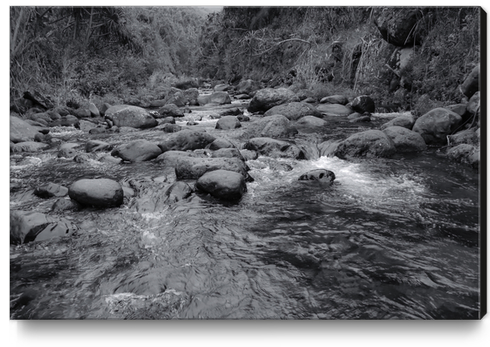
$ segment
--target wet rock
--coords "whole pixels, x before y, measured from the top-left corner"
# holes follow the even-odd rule
[[[454,132],[457,129],[461,122],[461,116],[445,108],[437,108],[430,111],[417,119],[412,129],[414,131],[421,134],[426,144],[444,145],[447,144],[447,136]]]
[[[237,158],[243,161],[245,161],[245,160],[238,149],[236,148],[221,148],[217,150],[216,150],[211,153],[211,157],[214,158],[221,158],[219,157],[228,158]]]
[[[110,207],[119,207],[123,202],[124,196],[122,187],[119,183],[113,180],[105,178],[98,179],[82,179],[75,182],[69,187],[69,197],[83,206],[89,206],[105,208]]]
[[[14,116],[10,116],[10,141],[15,143],[19,142],[34,141],[35,136],[39,131],[33,126],[29,124],[24,120],[18,117]]]
[[[52,142],[53,139],[51,134],[44,134],[40,132],[39,133],[35,135],[34,141],[36,142],[40,142],[48,144]]]
[[[167,123],[166,122],[162,128],[162,131],[166,133],[175,133],[180,131],[184,128],[182,126],[175,124]]]
[[[221,117],[228,116],[235,116],[242,115],[243,112],[238,108],[236,107],[234,108],[228,109],[219,113],[220,118]]]
[[[112,155],[108,154],[101,156],[98,160],[98,161],[104,163],[117,165],[115,164],[120,164],[124,161],[121,158],[117,157],[113,157]]]
[[[158,144],[163,153],[164,152],[171,150],[185,151],[205,148],[209,144],[215,140],[216,138],[204,131],[185,129],[184,130],[171,134]]]
[[[375,104],[373,99],[366,95],[360,95],[362,96],[357,96],[351,103],[351,108],[355,111],[361,114],[367,113],[371,113],[375,112]]]
[[[226,139],[222,138],[217,138],[207,146],[205,147],[208,148],[211,150],[217,150],[223,148],[235,148],[235,146],[233,143]]]
[[[155,118],[150,115],[146,110],[142,108],[137,106],[125,105],[117,105],[115,106],[111,106],[105,113],[105,117],[111,120],[115,126],[121,127],[125,126],[135,128],[150,128],[159,125]]]
[[[327,96],[321,99],[320,102],[320,103],[325,104],[323,103],[332,104],[337,104],[344,105],[348,104],[349,101],[348,100],[344,95],[330,95],[332,96]]]
[[[342,159],[349,157],[362,157],[366,158],[389,157],[397,151],[392,140],[383,132],[379,130],[370,130],[358,133],[352,135],[345,140],[339,143],[333,154]]]
[[[214,170],[206,173],[199,177],[196,183],[196,189],[208,193],[216,198],[229,201],[235,201],[240,199],[247,190],[247,189],[244,177],[239,173],[233,171],[223,170]]]
[[[183,117],[184,115],[184,110],[179,108],[179,107],[174,104],[167,104],[159,109],[158,111],[159,117],[157,118],[172,117]]]
[[[175,118],[172,116],[168,116],[166,117],[162,119],[161,118],[160,124],[176,124]]]
[[[79,153],[81,154],[77,154],[73,159],[74,162],[79,163],[86,163],[92,160],[95,160],[96,158],[95,154],[91,153],[88,154],[84,153]]]
[[[410,115],[403,115],[398,117],[397,117],[383,124],[379,129],[383,130],[389,127],[396,126],[403,127],[410,130],[412,129],[415,122],[414,116]]]
[[[14,144],[10,147],[11,153],[28,152],[36,152],[46,148],[50,146],[49,145],[44,143],[31,141],[26,141],[28,142],[21,142]]]
[[[240,153],[242,157],[245,161],[252,160],[256,160],[258,157],[258,153],[255,151],[246,149],[242,149],[241,148]]]
[[[53,197],[63,197],[68,195],[68,188],[54,183],[48,183],[44,185],[39,187],[34,190],[34,194],[39,197],[45,199]]]
[[[468,75],[461,86],[461,90],[463,94],[470,98],[478,91],[479,91],[480,69],[480,65],[477,65]]]
[[[286,138],[294,135],[298,133],[297,128],[290,122],[288,118],[282,115],[275,115],[271,116],[267,116],[256,121],[245,133],[250,137],[257,137],[280,138]]]
[[[252,150],[262,155],[268,156],[274,158],[284,158],[301,159],[305,159],[305,155],[303,151],[296,145],[286,141],[283,141],[265,137],[256,137],[258,138],[253,138],[244,144],[244,149]]]
[[[473,144],[471,145],[479,144],[480,140],[478,135],[475,130],[475,128],[469,128],[471,129],[466,129],[457,133],[453,135],[448,135],[448,145],[451,146],[455,146],[461,144]]]
[[[76,156],[79,153],[77,149],[80,145],[76,143],[65,143],[60,145],[57,156],[60,158],[72,158]]]
[[[83,131],[85,132],[89,132],[92,128],[93,129],[97,127],[97,124],[94,123],[89,121],[84,120],[80,120],[78,123],[78,128]]]
[[[447,150],[447,157],[458,162],[471,165],[473,168],[478,169],[480,165],[480,150],[478,146],[474,146],[469,144],[460,144]]]
[[[41,241],[59,238],[59,237],[72,235],[77,229],[73,224],[64,218],[58,219],[42,213],[36,212],[14,210],[10,212],[10,244],[20,244],[35,241]]]
[[[289,89],[285,88],[279,88],[275,89],[271,88],[266,88],[257,91],[252,99],[249,104],[247,110],[250,112],[256,112],[261,111],[265,112],[275,106],[283,104],[290,102],[296,102],[300,100],[295,93]]]
[[[249,79],[245,80],[243,80],[238,84],[237,89],[237,94],[243,94],[247,96],[248,97],[253,97],[258,89],[260,89],[260,83],[256,81]]]
[[[284,116],[290,120],[296,120],[302,117],[307,116],[312,116],[321,117],[321,113],[313,106],[307,103],[301,102],[291,102],[289,103],[283,104],[273,107],[263,114],[265,116],[280,115]]]
[[[225,170],[237,172],[239,173],[249,181],[253,179],[247,174],[248,168],[242,159],[235,158],[205,158],[181,156],[181,157],[173,157],[174,163],[175,173],[178,180],[189,179],[197,179],[207,172],[217,170]],[[166,165],[169,161],[165,161]]]
[[[166,198],[166,202],[169,203],[174,203],[182,200],[187,198],[191,195],[193,191],[191,187],[186,183],[181,181],[177,181],[170,185],[164,194]]]
[[[119,157],[125,161],[134,162],[138,162],[150,160],[156,158],[163,152],[157,144],[143,139],[139,139],[126,144],[121,145],[114,149],[111,153],[112,156]]]
[[[231,104],[231,99],[228,93],[224,91],[218,91],[220,92],[215,92],[209,95],[200,95],[197,100],[199,105],[201,106],[210,104],[221,105],[227,104]]]
[[[384,133],[388,135],[393,142],[398,153],[399,152],[418,152],[426,150],[427,146],[424,140],[420,134],[403,127],[397,126],[392,126],[383,130]]]
[[[337,104],[321,104],[317,106],[317,110],[323,115],[332,116],[347,116],[354,112],[351,108],[343,105]]]
[[[302,175],[298,178],[298,180],[303,181],[314,181],[329,185],[332,184],[335,179],[335,175],[332,171],[325,169],[315,169],[317,170],[312,170]]]
[[[227,130],[239,128],[241,127],[241,123],[240,122],[236,116],[224,116],[220,118],[216,124],[215,130],[216,129],[223,130]]]
[[[51,211],[55,212],[59,212],[71,210],[76,210],[80,209],[80,205],[75,201],[70,199],[61,198],[61,199],[56,200],[52,207],[51,206]]]
[[[114,146],[106,142],[98,140],[91,140],[86,143],[85,147],[85,151],[88,153],[93,152],[108,151],[112,150],[113,147]]]

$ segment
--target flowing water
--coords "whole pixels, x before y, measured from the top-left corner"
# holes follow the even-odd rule
[[[262,157],[246,162],[255,181],[247,184],[248,191],[238,204],[225,204],[196,193],[189,198],[172,204],[150,204],[173,179],[172,172],[153,162],[117,165],[91,160],[82,164],[58,157],[55,148],[38,154],[11,155],[11,209],[49,212],[54,200],[42,200],[31,193],[41,183],[53,182],[67,186],[81,177],[107,177],[126,182],[131,179],[146,187],[118,209],[66,211],[59,215],[78,225],[79,231],[70,238],[12,246],[10,252],[11,319],[440,319],[477,319],[480,311],[479,179],[477,171],[445,159],[434,149],[421,154],[385,159],[346,161],[335,157],[314,155],[308,160],[291,160]],[[310,148],[325,140],[334,142],[355,132],[382,124],[382,119],[362,126],[331,118],[323,133],[302,133],[297,136],[297,143]],[[52,133],[65,141],[85,143],[90,137],[116,144],[139,138],[155,140],[164,136],[161,131],[153,129],[133,133],[91,136],[72,128],[56,128]],[[336,174],[336,182],[328,188],[313,182],[297,181],[300,175],[315,168],[327,168]],[[216,122],[205,116],[199,126],[219,137],[224,133],[213,129]],[[208,110],[194,111],[194,116],[207,114]],[[226,134],[233,139],[233,130]]]

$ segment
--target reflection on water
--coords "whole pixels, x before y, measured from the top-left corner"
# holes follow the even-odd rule
[[[48,212],[53,202],[42,201],[30,193],[38,183],[51,182],[68,185],[79,177],[112,177],[119,180],[138,179],[144,187],[131,201],[120,208],[62,213],[79,226],[80,232],[71,238],[47,243],[35,243],[11,247],[11,319],[203,319],[207,318],[290,319],[476,319],[479,311],[479,226],[478,175],[469,169],[447,161],[432,153],[399,159],[360,160],[352,162],[330,157],[299,161],[261,157],[248,163],[254,182],[248,184],[248,191],[239,204],[225,205],[198,194],[174,204],[163,204],[156,209],[137,209],[149,195],[171,181],[160,178],[165,174],[162,168],[152,163],[116,165],[94,161],[81,165],[69,160],[57,158],[55,149],[40,155],[20,155],[11,159],[11,180],[17,189],[11,193],[11,208]],[[331,187],[324,187],[315,182],[297,181],[301,174],[318,167],[335,171],[336,181]],[[154,140],[160,133],[148,130],[137,135]],[[116,142],[126,142],[133,134],[121,134],[112,139]],[[59,130],[60,136],[77,138],[82,135]],[[287,164],[292,170],[278,170],[279,164]]]

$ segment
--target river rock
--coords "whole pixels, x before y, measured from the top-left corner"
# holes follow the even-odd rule
[[[89,140],[85,145],[85,151],[88,153],[93,152],[108,151],[112,150],[113,147],[114,146],[106,142],[98,140]]]
[[[237,89],[237,94],[244,94],[248,97],[252,97],[254,96],[256,91],[260,89],[260,83],[256,81],[249,79],[245,80],[243,80],[238,84]]]
[[[317,109],[321,114],[329,116],[347,116],[354,112],[351,108],[343,105],[337,104],[321,104],[317,106]]]
[[[114,149],[111,153],[112,156],[119,157],[125,161],[134,162],[140,162],[150,160],[156,158],[163,152],[157,144],[144,139],[139,139],[130,142],[126,144],[121,145]]]
[[[217,138],[214,141],[205,147],[211,150],[217,150],[223,148],[235,148],[235,146],[233,143],[226,139],[222,138]]]
[[[480,150],[478,146],[474,146],[469,144],[460,144],[447,150],[447,157],[458,162],[459,162],[471,165],[473,168],[478,169],[480,164]]]
[[[211,153],[211,157],[214,158],[221,158],[219,157],[228,158],[237,158],[243,161],[245,161],[245,160],[238,149],[236,148],[221,148],[217,150],[216,150]]]
[[[220,118],[216,124],[215,129],[224,130],[229,130],[238,128],[242,127],[240,122],[236,116],[224,116]]]
[[[237,107],[233,108],[231,108],[223,111],[219,113],[220,118],[221,117],[226,116],[236,116],[241,115],[244,113]]]
[[[430,111],[417,119],[412,129],[414,131],[422,135],[426,144],[446,145],[447,141],[447,135],[449,135],[457,129],[461,122],[461,116],[445,108],[437,108]]]
[[[302,175],[298,178],[298,180],[303,181],[316,181],[325,184],[332,184],[335,179],[335,175],[332,171],[325,169],[315,169],[317,170],[312,170]]]
[[[35,241],[43,241],[58,238],[64,236],[70,236],[78,229],[71,222],[64,218],[58,219],[42,213],[29,211],[18,211],[15,210],[10,212],[10,244],[20,244]]]
[[[199,92],[197,88],[190,88],[184,91],[184,96],[186,100],[186,102],[193,106],[198,104]]]
[[[216,198],[229,201],[235,201],[240,199],[247,190],[247,189],[244,177],[239,173],[233,171],[223,170],[215,170],[213,171],[207,172],[198,179],[195,185],[197,189],[210,194],[211,195]]]
[[[168,133],[175,133],[180,131],[183,130],[183,127],[179,125],[175,124],[168,123],[164,123],[161,129],[163,132]]]
[[[205,148],[209,144],[213,142],[216,138],[204,131],[185,129],[184,130],[168,135],[165,139],[158,144],[163,153],[164,152],[171,150],[185,151]]]
[[[480,65],[476,65],[473,69],[468,75],[461,86],[461,90],[463,94],[470,98],[474,95],[473,94],[479,91],[480,69]]]
[[[97,127],[97,124],[94,123],[86,120],[80,120],[78,123],[77,128],[85,132],[89,132],[92,128],[93,129]]]
[[[209,171],[220,170],[225,170],[237,172],[239,173],[249,181],[253,180],[248,173],[248,168],[242,159],[234,158],[202,158],[181,156],[180,158],[176,158],[175,168],[175,173],[178,180],[189,179],[197,179],[205,173]]]
[[[339,143],[333,154],[341,159],[345,159],[348,157],[363,157],[368,158],[389,157],[397,151],[392,140],[383,132],[379,130],[369,130],[358,133],[352,135],[343,141]]]
[[[159,125],[155,118],[150,115],[146,110],[142,108],[137,106],[125,105],[115,105],[117,106],[112,106],[105,112],[105,117],[111,120],[115,126],[122,127],[142,128],[150,128]]]
[[[345,105],[349,102],[347,98],[343,95],[330,95],[332,96],[327,96],[322,98],[320,101],[320,103],[335,104]]]
[[[165,166],[170,167],[174,167],[180,162],[182,157],[207,158],[207,155],[199,153],[187,151],[170,150],[165,152],[158,156],[155,160],[155,162],[159,163],[163,163]]]
[[[351,108],[355,111],[361,114],[367,113],[371,113],[375,112],[375,104],[373,99],[366,95],[360,95],[362,96],[357,96],[351,103]]]
[[[215,92],[209,95],[200,95],[197,100],[199,105],[201,106],[210,104],[221,105],[227,104],[231,104],[231,99],[228,93],[224,91],[218,91],[220,92]]]
[[[241,149],[240,152],[240,153],[242,157],[245,161],[252,160],[256,160],[258,157],[259,156],[257,152],[252,150],[245,149]]]
[[[218,84],[212,89],[216,92],[217,91],[228,91],[230,89],[230,85],[228,84]]]
[[[15,144],[10,147],[10,149],[12,153],[25,152],[36,152],[46,148],[50,145],[43,143],[31,141],[26,141],[28,142],[20,142]]]
[[[110,207],[118,207],[123,203],[124,195],[123,190],[120,184],[113,180],[105,178],[101,178],[97,179],[82,179],[75,182],[69,187],[69,197],[83,206],[89,206],[105,208]]]
[[[282,115],[276,114],[277,115],[267,116],[262,118],[256,121],[247,129],[245,133],[249,138],[254,137],[282,138],[286,138],[294,135],[298,133],[297,129],[292,122],[290,122],[288,118]]]
[[[448,135],[448,145],[451,146],[455,146],[461,144],[470,144],[474,145],[479,144],[480,140],[478,135],[475,130],[475,128],[469,128],[471,129],[466,129],[457,133],[453,135]]]
[[[187,183],[181,181],[177,181],[172,184],[165,190],[164,195],[166,198],[166,202],[169,203],[174,203],[182,200],[187,198],[192,194],[193,190]]]
[[[279,88],[275,89],[271,88],[263,88],[265,89],[258,90],[250,102],[247,110],[250,112],[256,112],[260,111],[265,112],[274,107],[275,106],[291,102],[296,102],[300,100],[295,93],[291,90],[286,88]]]
[[[420,134],[403,127],[397,126],[392,126],[383,130],[384,133],[388,135],[393,142],[398,153],[399,152],[418,152],[426,150],[427,146],[424,140]]]
[[[39,197],[45,199],[53,197],[63,197],[68,195],[68,188],[58,184],[52,183],[51,182],[39,187],[38,187],[34,190],[34,194]]]
[[[174,104],[167,104],[159,109],[158,112],[159,116],[156,118],[173,117],[183,117],[184,115],[184,110],[179,108],[179,107]]]
[[[256,137],[258,138],[253,138],[244,144],[244,149],[252,150],[257,152],[262,155],[268,156],[274,158],[284,158],[301,159],[305,159],[305,154],[299,147],[294,144],[288,142],[265,137]]]
[[[18,117],[14,116],[10,116],[10,141],[16,143],[21,142],[34,141],[34,138],[38,131],[35,127],[30,125],[24,120]]]
[[[470,115],[479,114],[480,108],[480,93],[479,91],[475,93],[474,94],[470,99],[467,105],[466,109],[467,111]]]
[[[76,155],[80,153],[77,149],[80,145],[81,144],[73,143],[63,143],[65,144],[61,144],[58,150],[58,158],[72,158],[76,156]]]
[[[186,105],[187,101],[185,97],[185,95],[183,91],[177,88],[173,87],[171,87],[167,94],[165,101],[166,99],[166,104],[174,104],[179,107],[182,107]]]
[[[319,128],[323,127],[327,125],[327,122],[323,119],[317,117],[311,116],[304,116],[306,117],[302,117],[296,122],[296,126],[300,127],[313,128]]]
[[[414,117],[410,114],[411,115],[403,115],[395,118],[383,124],[379,129],[383,130],[389,127],[396,126],[403,127],[410,130],[412,129],[415,122],[415,121]]]
[[[312,116],[321,117],[321,113],[313,106],[307,103],[301,102],[291,102],[284,104],[278,105],[271,108],[263,114],[265,116],[280,115],[284,116],[290,120],[296,120],[302,117],[307,116]]]
[[[75,201],[70,199],[62,198],[56,200],[54,204],[52,205],[51,210],[53,212],[59,212],[63,211],[76,210],[80,209],[80,205]]]

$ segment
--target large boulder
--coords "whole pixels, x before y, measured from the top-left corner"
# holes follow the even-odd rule
[[[291,120],[296,120],[302,117],[307,116],[312,116],[321,117],[321,113],[313,106],[307,103],[301,102],[290,102],[292,103],[283,104],[275,106],[270,109],[264,113],[264,116],[270,116],[279,114],[284,116]]]
[[[296,145],[289,142],[265,137],[257,137],[251,139],[244,144],[244,149],[255,151],[260,154],[266,156],[277,158],[305,159],[305,155],[303,151]]]
[[[197,189],[210,194],[214,197],[219,199],[233,201],[239,200],[247,190],[247,189],[244,177],[239,173],[233,171],[223,170],[217,170],[213,171],[207,172],[198,179],[195,185]]]
[[[271,88],[266,88],[257,91],[252,99],[249,104],[247,110],[250,112],[256,112],[261,111],[265,112],[275,106],[283,104],[290,102],[295,102],[300,100],[295,93],[291,90],[286,88],[279,88],[275,89]]]
[[[189,105],[198,105],[198,102],[199,92],[197,88],[191,88],[184,91],[184,96],[186,100],[187,103],[189,103]]]
[[[413,115],[409,114],[411,115],[402,115],[395,118],[383,124],[379,129],[383,130],[389,127],[396,126],[403,127],[410,130],[412,129],[415,122]]]
[[[191,179],[197,179],[207,172],[217,170],[225,170],[237,172],[250,181],[252,180],[248,173],[248,168],[244,161],[238,158],[208,158],[198,157],[183,156],[179,157],[174,157],[173,165],[175,169],[175,173],[178,180]],[[163,161],[166,165],[169,162]]]
[[[403,127],[397,126],[392,126],[383,130],[384,133],[390,137],[394,144],[397,152],[418,152],[426,150],[427,146],[424,140],[420,134]]]
[[[157,118],[174,117],[183,117],[184,115],[184,110],[178,107],[177,105],[173,104],[167,104],[159,109]]]
[[[437,108],[430,111],[417,119],[412,129],[414,131],[420,134],[423,138],[426,144],[445,145],[447,142],[447,136],[453,133],[459,126],[462,118],[456,113],[444,108]]]
[[[362,96],[357,96],[351,103],[351,108],[355,111],[361,114],[368,113],[373,113],[375,110],[375,104],[373,99],[366,95],[360,95]]]
[[[461,86],[461,90],[463,94],[470,98],[479,90],[480,68],[480,65],[477,65],[468,75]]]
[[[338,145],[334,152],[334,155],[342,159],[349,157],[362,157],[366,158],[389,157],[393,155],[396,151],[393,141],[383,132],[379,130],[369,130],[354,134],[338,144]]]
[[[169,91],[165,100],[166,104],[174,104],[179,107],[182,107],[186,105],[187,101],[184,91],[174,87],[172,87]]]
[[[146,110],[142,108],[137,106],[125,105],[115,105],[106,110],[105,117],[112,121],[114,125],[119,127],[146,128],[156,127],[158,123],[154,117],[149,114]]]
[[[280,138],[285,138],[289,137],[298,133],[298,131],[294,125],[289,121],[289,119],[282,115],[276,114],[277,115],[267,116],[258,120],[252,124],[246,132],[250,137],[257,137]]]
[[[205,148],[209,144],[213,142],[216,138],[204,131],[192,130],[188,129],[184,129],[175,133],[173,133],[168,136],[162,141],[158,145],[163,152],[171,150],[183,151],[199,149]]]
[[[236,116],[225,116],[220,118],[216,124],[215,129],[224,130],[229,130],[238,128],[242,127],[240,122]]]
[[[387,7],[383,8],[376,8],[373,14],[374,22],[384,40],[393,45],[401,47],[417,45],[421,43],[426,34],[424,31],[424,25],[417,25],[418,22],[424,17],[428,10],[425,8],[406,8]]]
[[[251,97],[253,97],[254,96],[256,91],[260,89],[260,83],[256,81],[249,79],[245,80],[242,80],[238,85],[236,91],[237,89],[237,94],[246,94]]]
[[[115,148],[111,153],[112,156],[118,157],[125,161],[134,162],[140,162],[150,160],[156,158],[163,152],[157,144],[144,139],[139,139],[130,142],[126,144],[121,145]]]
[[[474,146],[470,144],[460,144],[456,146],[448,149],[446,154],[448,158],[462,163],[471,165],[473,168],[478,169],[480,164],[480,149],[478,146]]]
[[[218,105],[231,104],[231,99],[228,93],[224,91],[219,91],[208,95],[200,95],[197,100],[199,105],[201,106],[211,104]]]
[[[41,241],[53,239],[65,236],[70,236],[78,229],[71,222],[64,218],[58,219],[42,213],[29,211],[10,211],[10,244],[20,244],[35,241]]]
[[[350,107],[338,104],[321,104],[317,106],[317,110],[323,115],[332,116],[347,116],[353,113],[354,112]]]
[[[97,179],[82,179],[75,182],[69,187],[69,191],[68,193],[70,198],[83,206],[106,208],[111,207],[117,207],[123,204],[124,195],[122,187],[119,183],[111,179],[103,178]]]
[[[29,124],[21,118],[14,116],[10,116],[10,141],[15,143],[19,142],[34,141],[35,136],[39,132],[37,128]]]

